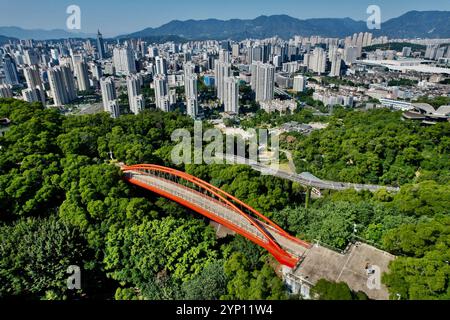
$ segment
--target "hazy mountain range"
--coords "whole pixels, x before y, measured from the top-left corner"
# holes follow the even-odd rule
[[[18,40],[15,38],[13,38],[0,35],[0,45],[2,45],[8,43],[9,43],[10,40]]]
[[[176,35],[188,39],[232,39],[239,40],[247,38],[261,38],[277,36],[287,39],[297,35],[309,36],[316,35],[331,37],[344,37],[357,32],[371,31],[376,35],[384,35],[394,38],[450,38],[450,11],[411,11],[399,17],[389,20],[381,24],[381,30],[368,30],[366,21],[356,21],[350,18],[326,18],[301,20],[285,15],[261,16],[252,20],[231,19],[226,21],[214,19],[202,20],[172,21],[158,28],[147,28],[141,31],[119,37],[119,38],[144,37],[159,35]]]
[[[80,38],[95,38],[97,35],[75,32],[71,32],[66,30],[60,29],[47,30],[41,29],[24,29],[19,27],[11,26],[0,27],[0,35],[13,38],[24,39],[46,40],[55,39]]]
[[[116,37],[121,39],[128,38],[148,38],[158,42],[168,39],[177,40],[228,39],[239,40],[247,38],[263,38],[277,36],[287,39],[296,35],[301,35],[305,36],[318,35],[330,37],[344,37],[354,33],[370,31],[377,36],[384,35],[394,38],[450,38],[450,11],[410,11],[399,17],[391,19],[382,23],[381,30],[368,30],[367,26],[365,21],[357,21],[350,18],[331,18],[307,19],[303,20],[284,15],[262,16],[252,19],[243,19],[219,20],[215,19],[179,21],[175,20],[156,28],[147,28],[137,32]],[[32,38],[37,40],[71,38],[79,38],[96,37],[92,34],[74,33],[63,30],[28,30],[16,27],[0,27],[0,35],[22,39],[28,39]]]

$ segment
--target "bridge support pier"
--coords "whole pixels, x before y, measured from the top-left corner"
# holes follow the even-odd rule
[[[311,198],[311,193],[312,187],[307,187],[306,193],[305,204],[305,208],[308,209],[310,200]]]
[[[313,284],[298,276],[294,275],[293,271],[286,274],[283,274],[283,278],[284,282],[288,289],[291,294],[295,295],[299,295],[304,299],[311,299],[310,290],[313,286]]]

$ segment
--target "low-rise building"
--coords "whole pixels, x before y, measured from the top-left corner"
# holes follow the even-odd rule
[[[259,102],[262,109],[268,113],[271,113],[276,111],[280,113],[294,112],[297,107],[297,102],[294,100],[282,100],[276,99],[272,100]]]

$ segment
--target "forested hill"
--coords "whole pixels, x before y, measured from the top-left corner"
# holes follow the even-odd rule
[[[0,298],[21,297],[32,299],[112,299],[286,299],[288,293],[273,268],[273,260],[265,251],[239,236],[217,239],[214,231],[202,217],[174,203],[124,183],[117,167],[109,164],[109,150],[119,160],[129,164],[150,163],[172,166],[169,159],[173,144],[170,137],[174,129],[193,127],[192,119],[174,112],[146,111],[137,116],[127,115],[112,120],[107,114],[63,116],[56,110],[11,99],[0,99],[0,118],[7,117],[13,122],[0,140],[0,287]],[[290,182],[257,174],[250,167],[217,165],[188,165],[179,168],[214,184],[254,207],[297,236],[309,241],[316,239],[340,249],[352,239],[355,225],[358,231],[357,236],[399,256],[391,265],[389,274],[383,278],[394,298],[398,292],[403,299],[449,299],[450,272],[448,265],[450,218],[449,156],[450,150],[449,123],[425,128],[410,122],[402,122],[398,114],[386,111],[344,112],[336,116],[328,128],[301,142],[306,151],[297,158],[308,157],[311,171],[340,175],[344,171],[346,179],[374,180],[374,172],[383,174],[377,179],[392,179],[402,184],[401,191],[394,195],[382,190],[376,193],[331,192],[305,209],[303,188]],[[68,265],[81,266],[84,283],[80,291],[67,291],[66,272]],[[361,295],[349,292],[348,287],[333,292],[333,284],[321,284],[317,291],[321,297],[359,299]]]
[[[366,21],[356,21],[350,18],[331,18],[299,19],[286,15],[260,16],[254,19],[238,19],[222,20],[214,19],[181,21],[175,20],[156,28],[149,28],[126,35],[119,36],[118,38],[139,38],[151,36],[175,35],[192,40],[209,39],[221,40],[225,39],[240,40],[250,38],[260,39],[277,36],[287,39],[296,35],[307,36],[317,35],[329,37],[344,37],[361,32],[372,32],[377,36],[385,35],[395,39],[408,38],[450,38],[450,11],[410,11],[398,17],[383,22],[380,29],[369,30]]]

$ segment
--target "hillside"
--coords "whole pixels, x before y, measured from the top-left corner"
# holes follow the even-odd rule
[[[139,38],[160,35],[177,35],[184,38],[197,40],[204,39],[226,39],[241,40],[247,38],[261,38],[279,36],[286,39],[298,35],[308,36],[317,35],[332,37],[344,37],[357,32],[374,32],[368,29],[365,21],[356,21],[350,18],[327,18],[302,20],[285,15],[273,15],[271,16],[261,16],[251,20],[233,19],[224,21],[215,19],[179,21],[175,20],[156,28],[148,28],[131,34],[119,36],[118,38]],[[450,11],[411,11],[399,17],[387,21],[383,23],[380,30],[374,30],[375,35],[384,35],[394,38],[450,38]]]

